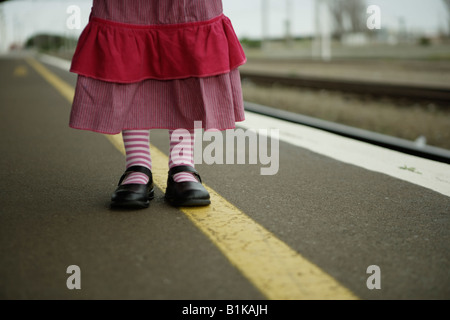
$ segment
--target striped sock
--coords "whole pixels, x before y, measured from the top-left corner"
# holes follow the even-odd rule
[[[194,130],[177,129],[179,130],[169,130],[170,145],[169,160],[169,168],[177,166],[184,165],[194,167]],[[180,182],[189,181],[198,182],[198,181],[193,174],[186,172],[181,172],[174,175],[174,182]]]
[[[152,164],[150,152],[150,134],[149,130],[124,130],[122,133],[126,154],[126,168],[137,165],[146,167],[151,170],[152,168]],[[148,176],[142,173],[138,172],[133,172],[128,175],[126,179],[125,178],[121,185],[128,184],[147,184],[149,180]]]

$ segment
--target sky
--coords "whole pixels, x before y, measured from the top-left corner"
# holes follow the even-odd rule
[[[92,0],[11,0],[0,4],[0,50],[7,48],[11,42],[22,42],[35,33],[47,32],[67,35],[78,36],[88,21]],[[404,21],[407,30],[420,33],[432,35],[440,30],[446,31],[448,27],[448,17],[447,12],[441,0],[365,0],[367,5],[378,5],[381,10],[381,27],[390,30],[398,30],[400,19]],[[306,36],[314,33],[314,0],[268,0],[269,5],[268,36],[273,37],[282,36],[285,31],[285,22],[289,14],[292,22],[292,34],[296,36]],[[224,12],[231,20],[238,37],[260,38],[262,34],[261,4],[263,0],[223,0]],[[70,14],[66,11],[69,5],[77,5],[81,11],[81,24],[80,29],[70,29],[65,25]],[[292,3],[291,11],[286,9],[288,1]]]

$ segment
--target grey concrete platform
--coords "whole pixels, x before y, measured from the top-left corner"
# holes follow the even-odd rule
[[[137,211],[113,211],[109,209],[109,199],[124,168],[124,156],[102,135],[68,128],[70,104],[20,58],[5,57],[0,59],[0,272],[0,299],[232,299],[257,300],[265,298],[222,254],[210,240],[179,210],[168,206],[163,200],[163,190],[158,189],[149,209]],[[340,162],[308,150],[280,142],[280,170],[275,176],[261,176],[257,165],[197,165],[198,169],[206,183],[250,217],[269,230],[285,243],[327,272],[362,299],[450,299],[450,198],[434,191],[385,175]],[[369,265],[379,265],[382,271],[382,290],[369,290],[366,285],[367,275],[366,270]],[[82,271],[82,290],[68,290],[66,286],[68,265],[79,265]],[[154,129],[151,134],[152,143],[161,150],[168,152],[167,131]],[[76,80],[74,75],[51,66],[45,66],[73,86]],[[26,74],[17,75],[17,66],[27,68]]]

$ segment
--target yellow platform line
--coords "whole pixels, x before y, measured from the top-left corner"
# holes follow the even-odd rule
[[[220,250],[228,259],[267,299],[276,300],[349,300],[358,299],[358,297],[332,277],[277,238],[275,235],[257,223],[209,187],[205,185],[211,196],[212,205],[206,207],[190,208],[179,208]],[[52,73],[35,59],[30,58],[26,61],[71,103],[74,95],[74,88]],[[156,186],[161,190],[165,190],[167,177],[168,163],[168,157],[157,148],[151,145],[154,181]],[[120,135],[104,135],[121,153],[125,154],[122,139]]]

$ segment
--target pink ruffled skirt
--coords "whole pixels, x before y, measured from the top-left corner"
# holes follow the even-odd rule
[[[80,37],[72,62],[71,71],[79,74],[69,124],[73,128],[112,134],[131,129],[160,129],[194,128],[194,121],[201,121],[203,128],[224,130],[236,127],[235,123],[244,120],[244,109],[238,67],[246,62],[246,58],[229,19],[222,12],[221,0],[142,0],[126,1],[114,0],[106,1],[94,0],[90,20]]]

